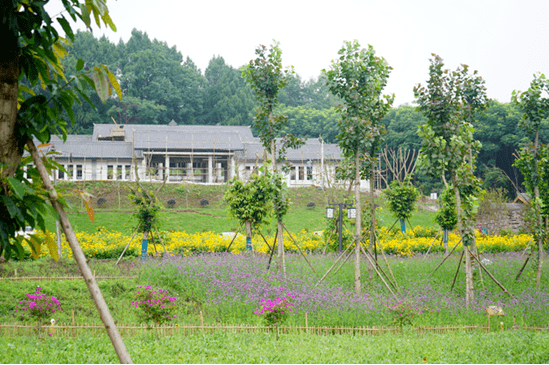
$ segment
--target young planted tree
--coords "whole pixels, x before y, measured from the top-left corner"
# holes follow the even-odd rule
[[[275,188],[273,198],[275,214],[277,220],[278,242],[278,272],[285,271],[284,247],[283,238],[283,218],[286,214],[290,204],[282,178],[278,170],[278,162],[284,161],[286,148],[297,148],[305,142],[289,134],[283,137],[277,151],[276,139],[287,124],[287,117],[283,115],[276,115],[272,112],[278,104],[278,93],[287,83],[290,76],[293,72],[293,68],[284,70],[281,61],[282,54],[277,41],[268,49],[261,44],[255,51],[257,58],[251,61],[244,67],[242,75],[250,85],[256,96],[256,100],[259,105],[254,116],[254,125],[265,148],[270,151],[271,157],[273,183]]]
[[[254,173],[247,183],[235,178],[228,182],[223,198],[223,200],[227,205],[229,215],[237,219],[245,225],[246,233],[246,243],[248,251],[252,251],[252,227],[259,228],[266,220],[272,211],[273,205],[272,199],[273,191],[272,179],[270,174],[259,175]]]
[[[65,15],[69,15],[73,21],[81,20],[89,29],[93,18],[99,27],[102,22],[116,31],[104,1],[63,0],[64,12],[57,15],[54,21],[45,9],[46,1],[20,0],[1,0],[0,7],[3,19],[0,28],[3,48],[0,54],[0,244],[2,253],[9,255],[10,250],[22,252],[20,242],[11,241],[16,231],[28,224],[45,230],[44,223],[45,216],[52,215],[59,219],[70,246],[113,345],[121,362],[130,363],[131,359],[124,344],[104,299],[73,231],[64,209],[64,201],[57,193],[49,178],[52,170],[61,167],[39,153],[33,139],[45,143],[49,142],[52,133],[66,139],[67,128],[66,115],[74,123],[73,105],[80,102],[79,96],[91,104],[91,100],[85,94],[85,84],[95,88],[101,100],[105,103],[113,85],[120,97],[122,93],[115,77],[104,65],[84,69],[85,62],[79,58],[76,65],[76,75],[67,77],[59,61],[67,54],[66,48],[74,38],[72,29]],[[26,145],[36,167],[27,169],[29,180],[22,172],[22,156]],[[55,22],[63,29],[67,38],[60,38]],[[32,90],[38,83],[44,91]]]
[[[359,294],[361,290],[360,267],[361,220],[360,179],[370,178],[371,184],[374,167],[376,163],[376,154],[379,150],[385,128],[381,120],[391,107],[394,96],[381,95],[386,84],[391,68],[384,59],[376,56],[373,47],[361,48],[358,42],[346,42],[339,52],[339,59],[332,61],[330,71],[322,70],[327,77],[328,86],[332,94],[344,100],[344,105],[340,105],[338,109],[341,115],[341,119],[338,124],[339,128],[338,141],[344,157],[349,165],[349,178],[355,182],[356,220],[355,247],[355,291]],[[373,189],[371,189],[371,205],[370,247],[372,247],[375,239],[375,209],[373,199]]]
[[[452,186],[448,186],[450,187],[445,188],[441,194],[439,199],[441,204],[437,213],[436,213],[434,218],[436,223],[443,229],[443,246],[446,253],[448,252],[448,233],[456,227],[457,223],[456,201],[454,191]]]
[[[383,191],[383,194],[387,201],[387,206],[389,210],[396,218],[400,220],[402,232],[406,232],[405,222],[410,219],[414,210],[415,210],[417,201],[421,195],[418,189],[411,184],[410,179],[406,179],[405,181],[401,182],[397,180],[393,180],[388,188]]]
[[[472,75],[468,74],[468,66],[462,65],[454,73],[443,69],[444,64],[440,56],[434,55],[429,68],[429,79],[426,86],[417,85],[414,90],[419,108],[427,119],[427,123],[420,127],[419,134],[423,141],[419,157],[418,164],[429,176],[436,177],[449,173],[455,196],[458,227],[460,231],[466,259],[466,304],[470,305],[474,301],[473,280],[473,268],[469,248],[476,252],[474,230],[474,219],[478,205],[478,198],[481,191],[481,181],[474,174],[474,162],[482,144],[473,138],[474,129],[472,124],[475,112],[482,109],[487,102],[483,80],[475,71]]]
[[[128,196],[132,203],[134,204],[135,208],[134,216],[137,218],[138,224],[136,231],[143,233],[141,255],[142,260],[146,260],[147,256],[149,236],[158,225],[160,216],[160,212],[162,207],[155,194],[153,191],[149,191],[139,184],[138,185],[135,190],[130,188],[131,193]]]
[[[539,133],[541,122],[549,117],[549,80],[542,74],[538,74],[531,82],[529,90],[521,93],[513,90],[512,102],[520,108],[524,113],[519,125],[525,132],[534,136],[534,142],[523,147],[519,152],[518,157],[514,164],[524,174],[527,191],[532,195],[531,208],[534,218],[532,231],[537,244],[537,259],[536,287],[540,289],[541,279],[543,244],[547,239],[547,228],[544,223],[549,215],[549,192],[547,188],[549,183],[549,147],[539,143]]]

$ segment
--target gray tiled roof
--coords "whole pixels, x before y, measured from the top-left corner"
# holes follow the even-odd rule
[[[322,156],[322,148],[325,159],[341,159],[341,152],[338,145],[325,143],[323,148],[321,142],[317,139],[309,139],[303,146],[297,149],[286,149],[286,159],[289,161],[295,161],[320,160]],[[245,155],[247,160],[255,160],[258,156],[262,159],[264,148],[261,142],[255,142],[246,144],[246,153]],[[277,147],[280,147],[280,139],[277,143]]]
[[[52,143],[56,151],[62,153],[56,157],[90,158],[132,158],[132,146],[131,142],[107,141],[75,140],[69,139],[63,144],[59,139],[54,142],[52,138]]]
[[[220,149],[243,149],[242,143],[255,140],[249,126],[218,126],[196,125],[180,125],[176,126],[162,125],[147,125],[131,124],[129,125],[120,125],[118,129],[125,130],[125,140],[135,142],[135,148],[166,148],[166,137],[168,137],[168,142],[173,144],[173,147],[168,146],[168,148],[183,148],[176,145],[188,143],[193,144],[195,140],[205,148],[212,149],[214,139],[216,147]],[[97,141],[99,137],[106,137],[110,136],[110,131],[118,127],[113,124],[94,124],[93,140]],[[154,141],[154,145],[150,144]]]
[[[125,141],[98,141],[98,136],[110,136],[110,130],[117,127],[113,124],[95,124],[93,136],[87,135],[68,135],[65,144],[56,136],[51,137],[51,142],[56,151],[62,153],[57,157],[90,158],[132,158],[133,151],[138,158],[142,157],[142,153],[148,150],[169,150],[202,151],[223,150],[236,152],[238,158],[249,160],[255,160],[263,157],[264,148],[259,139],[253,137],[250,127],[244,126],[194,126],[184,125],[178,126],[156,125],[126,125],[119,129],[125,130]],[[309,139],[304,146],[298,149],[287,149],[286,154],[287,160],[296,162],[310,160],[317,161],[321,159],[322,147],[325,159],[341,159],[341,152],[338,145],[324,143],[323,148],[319,139]],[[280,139],[276,143],[280,147]],[[45,147],[46,151],[53,147]]]
[[[145,130],[133,132],[134,149],[141,149],[145,151],[149,149],[162,150],[166,149],[171,150],[242,150],[244,147],[241,136],[238,131],[226,131],[222,132],[209,130],[188,132],[179,130],[174,131],[154,130],[156,131]]]

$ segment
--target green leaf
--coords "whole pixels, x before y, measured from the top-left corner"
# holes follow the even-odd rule
[[[83,59],[78,59],[76,66],[76,70],[79,71],[80,71],[84,68],[85,62]]]
[[[13,191],[18,198],[23,199],[25,193],[30,189],[20,181],[17,179],[13,177],[8,177],[7,179]]]
[[[91,75],[95,89],[100,99],[105,104],[109,95],[110,89],[108,77],[105,75],[100,67],[95,66],[92,70]]]

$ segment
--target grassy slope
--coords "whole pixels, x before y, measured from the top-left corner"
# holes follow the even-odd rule
[[[165,204],[170,199],[175,199],[177,203],[173,209],[166,208],[163,215],[163,221],[161,228],[191,233],[207,231],[221,232],[238,230],[238,221],[228,218],[225,206],[222,202],[223,186],[213,186],[178,184],[167,184],[158,194],[159,200]],[[63,185],[72,188],[85,188],[94,195],[92,205],[95,212],[95,223],[90,222],[82,203],[77,200],[71,198],[75,207],[74,212],[69,217],[74,229],[78,231],[95,232],[100,225],[109,230],[131,232],[136,223],[132,216],[132,207],[127,197],[128,191],[126,187],[134,187],[130,184],[117,184],[110,182],[89,182],[80,184],[67,184]],[[331,201],[341,202],[345,192],[332,189],[325,192],[312,187],[290,189],[290,195],[292,206],[285,220],[285,224],[290,231],[295,232],[304,229],[315,231],[324,229],[325,208],[327,199]],[[423,210],[417,210],[411,220],[411,225],[434,226],[431,212]],[[376,203],[380,204],[382,208],[379,218],[380,226],[391,226],[395,221],[388,211],[381,199],[376,199]],[[47,223],[47,230],[55,231],[55,221],[51,218]],[[108,201],[102,209],[97,206],[97,200],[101,197]],[[200,205],[200,199],[208,199],[209,205],[204,207]],[[308,202],[314,202],[317,206],[313,209],[307,208]],[[275,224],[271,223],[270,228],[266,227],[264,231],[274,230]],[[368,196],[364,195],[363,202],[367,200]],[[158,185],[154,185],[153,189],[158,189]],[[118,198],[120,190],[120,206]]]

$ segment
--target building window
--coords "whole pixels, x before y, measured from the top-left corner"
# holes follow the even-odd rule
[[[83,170],[82,165],[76,165],[76,175],[77,173],[76,178],[78,180],[82,180],[83,176]]]
[[[131,165],[126,165],[125,167],[126,173],[126,177],[125,175],[126,180],[131,180],[132,173],[131,169]]]
[[[107,168],[107,180],[112,180],[114,176],[114,174],[113,165],[108,165]]]
[[[308,181],[312,181],[313,179],[313,170],[312,166],[307,166],[307,179]]]
[[[122,165],[117,165],[117,169],[116,178],[117,180],[121,180],[122,178]]]
[[[70,164],[68,165],[67,166],[67,172],[68,176],[67,178],[68,180],[72,180],[74,176],[73,171],[73,166],[74,165]]]
[[[62,180],[65,179],[65,174],[60,168],[58,171],[58,179]],[[64,165],[63,166],[64,168]]]

